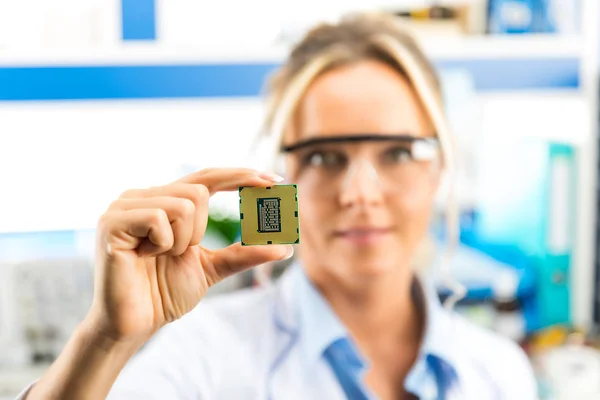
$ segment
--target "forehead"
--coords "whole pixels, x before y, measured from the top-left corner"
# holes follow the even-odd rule
[[[432,134],[431,124],[412,86],[406,78],[389,65],[375,61],[363,61],[329,71],[316,78],[307,90],[297,109],[294,134],[296,140],[319,136],[358,134],[407,134],[417,136],[427,136]]]

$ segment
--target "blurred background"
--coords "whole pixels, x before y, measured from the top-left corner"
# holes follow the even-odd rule
[[[538,375],[541,399],[600,399],[600,353],[598,259],[598,97],[600,7],[597,0],[256,0],[251,2],[239,0],[0,0],[0,399],[12,398],[53,361],[88,307],[92,296],[92,262],[95,223],[108,204],[127,188],[164,184],[194,170],[211,166],[248,166],[249,148],[263,117],[262,91],[266,76],[281,63],[291,45],[311,25],[355,10],[377,10],[393,13],[413,27],[426,52],[435,62],[442,78],[449,114],[461,152],[460,200],[462,220],[461,245],[451,266],[455,276],[468,286],[468,295],[456,308],[465,316],[520,343],[528,353]],[[221,247],[238,240],[238,205],[235,194],[214,197],[206,246]],[[213,289],[212,295],[254,284],[251,274],[229,279]],[[442,223],[432,225],[432,236],[440,245],[445,241]],[[448,296],[440,284],[439,297]]]

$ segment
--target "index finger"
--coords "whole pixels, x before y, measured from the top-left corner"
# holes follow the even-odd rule
[[[176,182],[192,184],[201,184],[205,186],[211,195],[221,191],[235,191],[241,186],[250,186],[267,187],[283,181],[285,179],[275,174],[262,172],[251,169],[243,168],[212,168],[198,171],[184,177]]]

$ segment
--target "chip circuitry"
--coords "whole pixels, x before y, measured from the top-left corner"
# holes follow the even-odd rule
[[[269,187],[239,187],[240,205],[241,239],[242,245],[292,244],[299,243],[299,225],[297,191],[297,185],[277,185]]]
[[[281,198],[260,198],[257,200],[258,208],[258,232],[262,233],[275,232],[281,232],[281,214],[280,212]]]

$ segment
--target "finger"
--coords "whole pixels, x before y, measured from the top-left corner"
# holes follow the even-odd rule
[[[216,168],[203,170],[190,174],[177,182],[197,184],[201,184],[207,187],[210,195],[220,191],[232,191],[237,190],[241,186],[252,186],[267,187],[283,181],[283,177],[270,173],[262,173],[252,169],[236,168]]]
[[[163,197],[167,196],[190,200],[194,205],[195,209],[193,229],[189,245],[198,245],[202,240],[205,233],[208,221],[209,193],[205,185],[195,184],[176,183],[164,186],[153,187],[141,190],[137,189],[127,191],[121,195],[120,199],[115,202],[114,206],[119,207],[119,200],[123,199],[142,198]]]
[[[168,251],[172,248],[174,241],[174,237],[170,222],[166,213],[163,209],[136,209],[125,211],[115,211],[106,213],[101,219],[99,225],[99,231],[103,237],[104,244],[106,245],[106,252],[111,255],[120,250],[132,250],[137,249],[141,254],[148,255],[154,255],[161,254]]]
[[[216,282],[234,274],[264,263],[288,259],[293,256],[293,245],[287,245],[242,246],[239,242],[224,248],[210,253],[207,262],[204,262],[206,272],[212,275]]]
[[[174,243],[169,253],[175,255],[181,255],[191,244],[192,235],[194,230],[195,210],[194,204],[191,200],[174,197],[165,197],[161,196],[160,197],[129,199],[118,199],[111,207],[114,209],[119,209],[124,211],[138,209],[161,209],[165,211],[168,217],[174,237]]]

